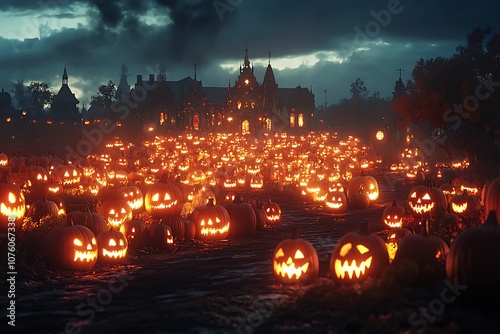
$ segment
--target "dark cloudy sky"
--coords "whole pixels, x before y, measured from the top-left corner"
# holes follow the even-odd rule
[[[500,1],[428,0],[308,0],[39,0],[14,0],[0,2],[0,87],[10,91],[13,82],[22,79],[26,82],[41,81],[50,83],[56,92],[59,88],[64,65],[68,66],[69,84],[78,99],[88,105],[91,96],[96,94],[98,86],[111,80],[118,83],[119,66],[124,63],[129,66],[129,84],[133,85],[137,74],[147,75],[156,72],[160,62],[166,64],[167,80],[177,80],[193,75],[193,63],[197,64],[199,77],[205,86],[227,86],[229,80],[234,83],[239,65],[243,60],[246,42],[258,81],[262,82],[269,51],[279,87],[311,86],[316,95],[316,105],[324,104],[324,90],[327,90],[328,104],[337,103],[341,98],[349,96],[349,85],[358,77],[362,78],[370,92],[379,91],[382,97],[389,97],[399,74],[395,69],[404,67],[403,80],[408,80],[418,58],[428,59],[438,56],[450,57],[459,44],[465,44],[466,35],[476,27],[490,25],[496,33],[500,33],[498,23]],[[379,13],[380,24],[375,20],[374,13]]]

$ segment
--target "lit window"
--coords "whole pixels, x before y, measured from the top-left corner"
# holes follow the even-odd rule
[[[295,127],[295,117],[294,113],[291,113],[290,116],[290,126],[291,128]]]
[[[199,130],[199,126],[200,120],[199,114],[195,114],[193,117],[193,129],[195,130]]]
[[[304,127],[304,114],[302,113],[301,112],[298,116],[298,127]]]
[[[248,120],[244,120],[242,123],[242,134],[248,134],[250,133],[249,126],[249,122]]]
[[[272,122],[270,118],[266,118],[265,122],[266,122],[265,124],[266,130],[270,131],[272,128]]]
[[[249,80],[247,79],[246,78],[244,82],[246,86],[247,85],[249,84]]]

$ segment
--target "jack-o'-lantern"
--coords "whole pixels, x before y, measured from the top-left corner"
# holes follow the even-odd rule
[[[102,232],[106,231],[108,228],[107,223],[101,215],[96,212],[92,212],[88,209],[86,212],[80,211],[73,211],[67,214],[67,221],[71,221],[75,225],[82,225],[88,228],[93,232],[96,237]]]
[[[158,218],[165,217],[173,217],[177,216],[181,213],[183,202],[183,196],[181,190],[174,182],[168,181],[166,175],[163,175],[159,182],[149,187],[145,194],[144,201],[144,207],[147,212],[154,217]]]
[[[451,198],[450,203],[450,210],[457,215],[462,218],[473,217],[478,214],[481,208],[479,197],[469,196],[465,190],[462,195],[456,195]]]
[[[99,252],[98,259],[99,263],[116,263],[121,262],[127,257],[128,243],[126,237],[120,232],[111,227],[110,229],[101,233],[97,236],[98,252]]]
[[[449,248],[445,241],[439,237],[434,235],[430,235],[429,230],[429,221],[426,220],[423,227],[422,235],[414,234],[410,235],[403,239],[399,245],[393,264],[398,265],[405,261],[411,260],[416,263],[419,269],[416,279],[424,281],[438,279],[444,276],[444,267]]]
[[[338,241],[333,250],[330,260],[330,270],[333,280],[340,284],[351,284],[362,281],[369,277],[374,277],[380,274],[385,267],[389,265],[389,258],[386,246],[382,238],[375,234],[368,234],[366,225],[363,234],[352,232],[346,234]]]
[[[154,223],[147,226],[146,231],[146,235],[150,246],[160,249],[165,250],[171,249],[174,245],[173,238],[171,230],[169,226],[162,224]]]
[[[7,181],[7,172],[3,172],[0,176],[0,224],[2,233],[6,233],[9,220],[13,220],[16,226],[16,230],[19,226],[25,214],[26,208],[25,202],[25,198],[23,193],[19,187]]]
[[[50,176],[47,170],[43,167],[37,165],[33,165],[29,167],[29,172],[31,180],[34,183],[48,183],[50,180]]]
[[[97,212],[105,219],[109,226],[117,228],[126,221],[132,219],[133,215],[132,210],[126,200],[122,199],[118,199],[114,200],[107,200],[102,202]]]
[[[412,214],[416,216],[420,216],[424,215],[428,216],[438,207],[446,209],[447,205],[447,201],[446,197],[440,189],[431,186],[417,185],[410,189],[408,197],[408,202],[409,210]]]
[[[1,151],[0,152],[0,169],[5,170],[7,170],[8,166],[9,159],[7,155]]]
[[[143,245],[144,239],[144,232],[146,228],[145,223],[141,220],[137,219],[133,219],[123,223],[120,227],[120,230],[126,238],[130,249],[132,251]]]
[[[396,203],[396,201],[393,201],[392,205],[386,207],[383,212],[382,215],[383,223],[385,227],[390,229],[393,228],[402,228],[403,226],[404,207],[401,206]]]
[[[440,185],[439,188],[447,198],[449,200],[451,200],[451,197],[455,195],[456,195],[456,191],[455,187],[452,183],[451,180],[450,182]]]
[[[347,208],[347,199],[343,191],[332,191],[330,192],[329,192],[325,200],[325,204],[328,209],[334,213],[342,213],[346,212]]]
[[[231,227],[229,231],[229,237],[231,238],[252,237],[256,230],[256,225],[257,225],[255,213],[250,204],[243,202],[241,196],[236,196],[234,202],[227,202],[223,205],[229,214],[230,219],[231,223]]]
[[[50,196],[47,197],[47,200],[52,201],[57,205],[58,209],[58,216],[66,215],[66,206],[63,198],[62,197],[50,195]]]
[[[33,221],[40,221],[41,218],[47,216],[52,216],[54,217],[58,215],[59,208],[55,202],[44,199],[46,200],[39,200],[32,203],[26,214],[27,217],[31,217]]]
[[[255,175],[250,178],[250,187],[253,189],[260,189],[263,187],[264,183],[264,179],[262,174],[259,174]]]
[[[393,261],[396,255],[400,242],[406,237],[412,233],[408,230],[403,228],[391,228],[388,233],[386,241],[386,245],[390,261],[391,262]]]
[[[123,197],[127,202],[132,210],[133,211],[138,211],[142,209],[144,202],[144,200],[142,192],[137,186],[125,186],[120,188],[121,191],[123,195]]]
[[[365,176],[362,170],[362,175],[351,178],[348,183],[347,188],[347,197],[350,198],[352,194],[357,193],[361,190],[367,195],[372,202],[378,199],[379,195],[379,189],[378,184],[375,178],[371,176]]]
[[[319,262],[317,253],[312,244],[305,240],[297,238],[296,233],[292,233],[292,238],[281,241],[274,250],[272,261],[272,268],[273,276],[280,282],[285,284],[298,283],[308,284],[317,279],[319,270]]]
[[[98,255],[97,241],[91,230],[81,225],[74,225],[69,219],[66,226],[59,226],[52,229],[48,234],[46,239],[47,261],[49,266],[61,269],[81,271],[87,271],[93,268],[97,261]]]
[[[280,206],[276,203],[271,201],[271,199],[268,199],[268,202],[262,205],[262,209],[266,215],[266,221],[265,219],[266,224],[272,225],[276,225],[280,223],[282,218],[282,214]]]
[[[191,214],[190,219],[196,226],[196,235],[197,239],[210,241],[213,240],[222,240],[227,238],[230,230],[230,217],[228,211],[223,206],[215,205],[213,199],[209,197],[207,205],[196,207]]]
[[[493,291],[498,291],[498,283],[500,279],[500,228],[497,220],[497,216],[494,211],[490,211],[486,220],[482,225],[469,228],[459,233],[457,237],[451,245],[449,253],[446,259],[446,269],[447,277],[451,282],[455,282],[475,288],[481,287],[490,293]]]

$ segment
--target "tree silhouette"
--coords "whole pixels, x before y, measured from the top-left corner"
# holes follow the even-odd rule
[[[109,114],[111,111],[111,106],[114,99],[116,95],[116,87],[115,83],[110,80],[107,85],[102,85],[99,87],[97,95],[92,97],[91,105],[96,107],[105,114]]]
[[[40,82],[31,82],[28,88],[30,97],[30,109],[35,115],[39,116],[43,114],[46,108],[50,106],[54,93],[50,89],[50,85],[46,83]]]

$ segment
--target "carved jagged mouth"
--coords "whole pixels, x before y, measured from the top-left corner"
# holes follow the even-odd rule
[[[156,210],[167,209],[171,208],[172,207],[177,204],[177,200],[174,200],[168,204],[162,203],[161,203],[157,205],[151,205],[152,209]]]
[[[167,238],[166,242],[168,243],[166,244],[173,244],[173,239],[171,238]]]
[[[268,221],[273,222],[278,222],[281,218],[281,216],[279,215],[269,215],[271,216],[267,216]]]
[[[397,252],[398,248],[398,244],[394,242],[389,242],[391,243],[386,243],[386,247],[388,252],[389,258],[391,262],[393,261]]]
[[[102,252],[102,256],[106,258],[113,258],[115,259],[120,258],[124,258],[126,255],[127,251],[127,247],[123,248],[125,249],[109,251],[107,249],[103,248]]]
[[[467,207],[467,202],[464,203],[460,205],[460,204],[453,203],[451,204],[452,210],[453,211],[457,213],[462,213],[466,211]]]
[[[95,260],[97,257],[97,250],[93,251],[84,251],[84,252],[76,250],[75,253],[74,259],[75,263],[77,260],[84,262],[82,261],[89,262]]]
[[[25,206],[21,205],[18,206],[14,208],[7,208],[3,202],[0,206],[0,213],[5,216],[12,217],[16,217],[14,218],[19,219],[23,217],[25,212]]]
[[[125,222],[126,218],[123,219],[113,218],[108,217],[108,223],[113,226],[116,227],[118,227]]]
[[[62,183],[64,184],[62,185],[72,185],[80,183],[80,178],[76,178],[72,179],[64,179]]]
[[[411,202],[409,202],[409,205],[414,212],[418,214],[429,212],[434,208],[434,203],[424,204],[414,204]]]
[[[287,277],[290,279],[295,275],[296,279],[298,280],[301,276],[301,275],[306,273],[308,269],[309,265],[309,261],[303,265],[299,267],[295,267],[295,263],[278,263],[275,259],[274,264],[274,272],[282,277]],[[286,261],[289,262],[291,261]]]
[[[263,184],[261,183],[252,183],[250,186],[252,187],[250,188],[259,189],[263,187]]]
[[[368,194],[369,199],[372,201],[376,200],[378,198],[379,194],[378,192],[372,192]]]
[[[329,208],[334,209],[339,209],[344,205],[341,203],[336,203],[326,202],[326,206]]]
[[[365,274],[366,269],[370,268],[372,260],[372,255],[364,261],[361,261],[358,266],[356,260],[352,260],[350,265],[346,259],[342,265],[342,260],[336,259],[334,267],[338,279],[344,279],[347,275],[350,279],[355,278],[359,278]]]
[[[131,200],[127,201],[127,202],[132,210],[136,210],[142,208],[143,204],[143,199],[134,199],[136,200]]]
[[[209,235],[224,234],[228,232],[229,230],[229,223],[224,226],[220,228],[208,227],[203,227],[201,230],[201,235]]]
[[[401,228],[402,226],[402,222],[401,220],[396,222],[392,222],[390,221],[384,220],[384,223],[391,228]]]

